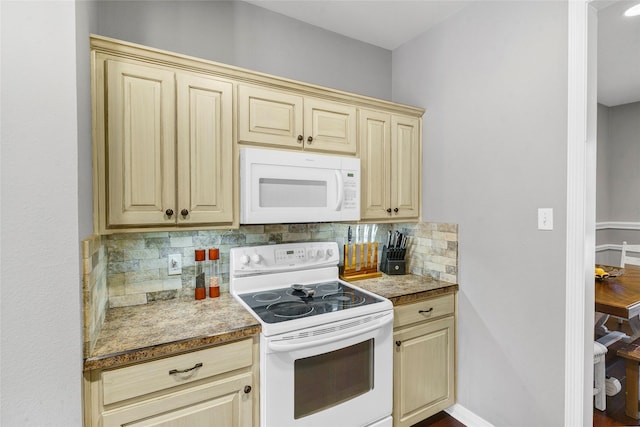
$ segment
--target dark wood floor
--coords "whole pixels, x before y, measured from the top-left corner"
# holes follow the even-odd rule
[[[617,349],[625,343],[617,343],[610,346],[606,357],[607,375],[617,378],[621,383],[622,389],[616,396],[607,396],[607,405],[605,411],[600,411],[594,408],[593,423],[593,427],[628,426],[640,426],[639,421],[625,415],[625,396],[626,382],[624,360],[618,357],[616,354]],[[412,426],[413,427],[464,427],[466,426],[445,412],[441,412],[423,421]],[[627,323],[623,323],[620,327],[615,319],[610,319],[606,326],[611,330],[622,330],[626,333],[630,333]]]
[[[466,427],[465,425],[457,420],[453,417],[446,413],[447,412],[442,411],[423,421],[413,425],[412,427]]]

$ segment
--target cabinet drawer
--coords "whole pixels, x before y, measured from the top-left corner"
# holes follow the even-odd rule
[[[436,318],[454,313],[455,306],[454,301],[454,294],[443,296],[406,305],[394,307],[394,327],[403,326],[422,321]]]
[[[141,364],[102,372],[102,378],[104,406],[124,400],[196,381],[226,372],[252,365],[252,340],[244,340],[220,346]]]

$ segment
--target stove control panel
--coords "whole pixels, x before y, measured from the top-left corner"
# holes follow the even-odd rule
[[[230,252],[230,275],[238,275],[257,274],[281,271],[318,268],[329,266],[337,266],[339,262],[339,252],[336,242],[305,242],[298,243],[232,248]]]

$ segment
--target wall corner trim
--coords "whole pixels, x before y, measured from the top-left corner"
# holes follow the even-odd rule
[[[640,230],[640,222],[624,222],[608,221],[600,222],[596,223],[596,230],[614,229],[623,230]]]

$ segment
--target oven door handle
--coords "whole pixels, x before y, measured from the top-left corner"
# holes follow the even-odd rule
[[[324,338],[310,340],[306,339],[301,342],[296,342],[296,340],[287,341],[269,342],[268,345],[269,349],[275,352],[285,352],[313,347],[331,343],[367,333],[376,329],[379,329],[393,321],[393,317],[392,312],[381,317],[370,323],[367,323],[358,327],[351,328],[345,333],[334,335]]]

